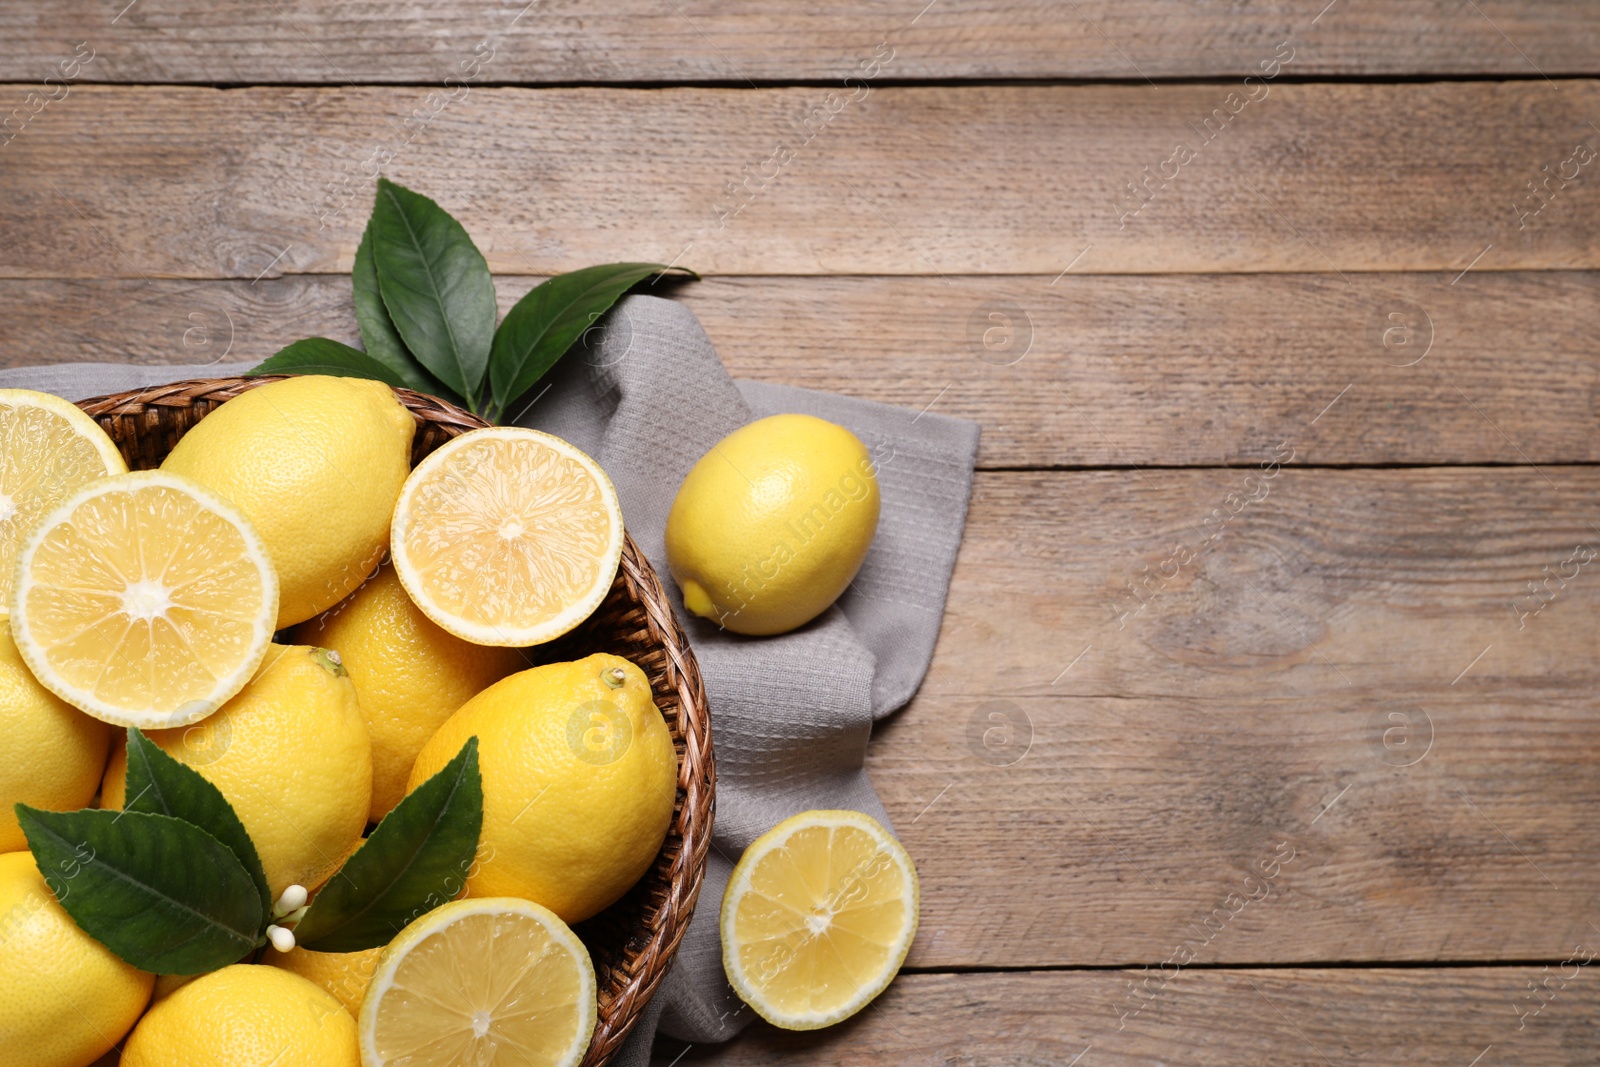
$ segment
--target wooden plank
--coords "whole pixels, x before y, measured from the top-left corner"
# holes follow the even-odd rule
[[[1574,545],[1600,538],[1600,472],[1590,467],[1428,468],[1369,470],[1236,469],[994,473],[980,476],[947,613],[947,636],[923,691],[958,694],[1147,697],[1230,700],[1266,696],[1325,701],[1338,695],[1427,700],[1449,689],[1473,698],[1531,693],[1589,698],[1600,689],[1600,656],[1583,624],[1600,608],[1600,585],[1588,564],[1560,567]],[[1546,565],[1572,580],[1533,621],[1518,616],[1527,583],[1544,580]],[[1087,642],[1096,652],[1059,682],[1051,682]],[[1496,645],[1455,687],[1450,684],[1490,642]],[[1285,455],[1300,437],[1284,435]]]
[[[2,151],[8,195],[0,205],[0,277],[245,277],[345,269],[368,210],[372,172],[379,167],[457,211],[498,272],[539,274],[615,259],[655,259],[722,274],[1013,274],[1307,271],[1390,271],[1480,271],[1600,267],[1600,221],[1587,183],[1600,83],[1524,81],[1405,84],[1262,84],[1254,104],[1219,85],[878,88],[857,102],[825,89],[728,90],[476,89],[452,103],[435,90],[263,88],[251,89],[80,87],[34,116]],[[1547,166],[1578,178],[1535,199],[1524,188]]]
[[[1113,466],[1253,464],[1293,434],[1298,464],[1600,462],[1593,396],[1600,387],[1600,366],[1590,339],[1600,334],[1600,273],[1472,273],[1452,284],[1453,275],[1355,275],[1351,286],[1330,275],[971,277],[710,278],[672,291],[698,314],[733,374],[828,390],[974,419],[983,424],[980,463],[986,466]],[[244,281],[0,280],[0,366],[46,361],[119,359],[204,365],[219,359],[262,359],[298,336],[321,335],[359,344],[345,276],[315,275]],[[503,275],[498,281],[502,312],[537,280]],[[1416,324],[1396,327],[1389,313]]]
[[[1122,1025],[1119,1014],[1131,1000],[1127,984],[1146,980],[1143,972],[903,975],[869,1008],[841,1026],[809,1033],[784,1033],[759,1022],[728,1045],[691,1047],[660,1040],[653,1063],[765,1064],[794,1061],[820,1066],[901,1067],[905,1065],[1147,1067],[1151,1064],[1232,1067],[1242,1064],[1311,1067],[1360,1063],[1406,1064],[1416,1067],[1503,1067],[1515,1064],[1572,1067],[1594,1063],[1594,1027],[1600,1023],[1600,985],[1592,965],[1559,964],[1574,957],[1569,945],[1558,946],[1549,971],[1536,967],[1425,969],[1183,971],[1163,984],[1152,980],[1145,1008]],[[1540,984],[1545,1007],[1520,1022],[1516,1008],[1532,1012],[1528,982]]]
[[[934,663],[916,701],[874,732],[867,767],[922,875],[924,924],[910,961],[920,967],[1110,965],[1163,961],[1185,938],[1204,937],[1201,962],[1548,959],[1600,920],[1600,773],[1597,529],[1593,521],[1600,471],[1588,468],[1429,468],[1384,470],[1281,470],[1206,543],[1194,528],[1232,493],[1247,495],[1246,470],[980,473]],[[1132,579],[1148,602],[1142,612],[1123,582]],[[1197,934],[1219,908],[1219,930]],[[1537,600],[1526,588],[1551,576]]]
[[[480,76],[495,83],[837,80],[849,75],[881,40],[896,49],[886,75],[895,78],[1110,78],[1215,77],[1248,75],[1286,39],[1296,43],[1295,70],[1306,75],[1527,74],[1595,74],[1600,28],[1593,5],[1577,0],[1466,5],[1448,0],[1393,0],[1381,5],[1340,4],[1324,11],[1326,0],[1246,0],[1226,5],[1172,5],[1153,0],[1088,0],[1066,7],[1037,0],[952,4],[824,1],[801,6],[771,0],[652,2],[619,0],[600,9],[565,0],[538,3],[471,0],[437,3],[358,0],[331,8],[305,0],[241,7],[209,0],[130,4],[69,0],[0,10],[0,79],[41,79],[82,41],[91,42],[96,57],[81,76],[86,80],[122,82],[435,82],[460,74],[480,43],[493,50]]]
[[[1271,696],[1202,701],[1172,698],[1006,697],[996,691],[923,697],[874,742],[868,769],[921,873],[924,926],[909,960],[923,968],[1155,964],[1186,946],[1207,963],[1539,959],[1596,920],[1600,879],[1592,871],[1600,797],[1593,768],[1600,746],[1592,700],[1506,694],[1476,699],[1358,697],[1309,701]],[[1390,765],[1406,758],[1405,731],[1419,751],[1432,725],[1436,749],[1413,768]],[[1024,736],[1032,740],[1017,764],[994,764],[1018,753]],[[1271,881],[1260,869],[1288,856]]]

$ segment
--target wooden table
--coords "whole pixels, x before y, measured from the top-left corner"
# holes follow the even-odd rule
[[[904,974],[873,1007],[833,1031],[792,1037],[760,1025],[722,1049],[658,1045],[661,1062],[873,1064],[1592,1065],[1600,1045],[1600,850],[1600,629],[1600,437],[1600,273],[1600,9],[1590,0],[1062,0],[487,2],[59,0],[0,7],[0,141],[0,363],[103,359],[195,363],[262,356],[304,334],[355,340],[347,271],[379,170],[444,202],[478,239],[509,298],[541,274],[619,258],[685,263],[707,276],[682,291],[734,374],[829,389],[982,421],[980,469],[938,652],[919,697],[873,737],[869,769],[922,873],[923,925]]]

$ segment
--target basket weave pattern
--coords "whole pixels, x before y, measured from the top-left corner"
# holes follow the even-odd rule
[[[626,537],[618,574],[606,600],[585,623],[561,639],[532,651],[540,662],[556,662],[606,650],[634,661],[648,676],[656,703],[669,725],[677,754],[679,775],[673,819],[662,849],[649,871],[622,900],[576,929],[592,953],[599,989],[599,1020],[584,1066],[599,1067],[611,1060],[664,977],[692,916],[710,847],[714,794],[714,760],[706,698],[698,665],[655,572],[630,537]],[[222,402],[276,378],[264,376],[191,380],[80,401],[78,405],[100,423],[134,470],[157,467],[187,430]],[[412,465],[446,441],[486,422],[438,398],[398,388],[395,392],[417,420]]]

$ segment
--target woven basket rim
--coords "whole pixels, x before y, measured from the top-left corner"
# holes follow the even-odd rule
[[[602,991],[601,1013],[583,1067],[599,1067],[610,1062],[659,988],[691,921],[703,879],[711,841],[715,786],[714,757],[708,706],[698,663],[658,575],[626,530],[619,574],[607,602],[621,593],[643,612],[644,629],[664,654],[664,682],[677,702],[676,721],[668,723],[682,747],[673,820],[661,852],[639,885],[659,876],[665,881],[664,899],[652,910],[655,919],[646,929],[632,932],[621,949],[625,965],[609,969],[623,978]],[[266,375],[190,379],[85,399],[76,403],[109,433],[133,467],[156,465],[179,437],[213,409],[239,393],[288,376]],[[441,398],[397,387],[394,391],[419,423],[413,462],[446,439],[489,423]]]

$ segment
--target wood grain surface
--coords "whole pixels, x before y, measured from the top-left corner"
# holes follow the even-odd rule
[[[857,103],[829,89],[465,89],[455,102],[431,89],[76,87],[35,115],[0,151],[8,193],[0,203],[0,277],[244,278],[347,269],[369,205],[375,168],[432,194],[462,219],[498,273],[546,273],[616,259],[668,261],[719,274],[1013,274],[1331,271],[1355,287],[1352,272],[1592,268],[1600,261],[1600,217],[1592,200],[1600,84],[1542,81],[1257,85],[1255,103],[1220,85],[871,88]],[[1525,186],[1550,181],[1538,200]]]
[[[897,49],[888,76],[898,78],[1115,78],[1214,77],[1251,75],[1284,39],[1298,43],[1297,71],[1305,75],[1590,74],[1600,72],[1600,16],[1587,0],[1463,3],[1456,0],[1335,0],[1264,0],[1176,5],[1155,0],[1017,0],[958,3],[947,0],[826,0],[804,5],[771,1],[621,0],[598,7],[569,0],[455,0],[449,2],[355,0],[332,6],[304,0],[245,6],[211,0],[62,0],[0,9],[0,79],[41,79],[82,41],[96,50],[84,80],[123,82],[437,83],[475,68],[494,83],[837,81],[853,73],[881,40]],[[477,68],[461,67],[485,43],[493,59]]]
[[[1600,938],[1590,932],[1584,951],[1574,957],[1570,944],[1550,967],[1463,968],[1440,970],[1357,969],[1185,970],[1161,983],[1141,971],[998,974],[903,975],[872,1008],[834,1030],[804,1034],[784,1033],[759,1022],[731,1046],[686,1046],[665,1041],[652,1063],[714,1063],[734,1065],[800,1062],[819,1067],[925,1067],[958,1063],[964,1067],[1149,1067],[1154,1064],[1218,1067],[1263,1064],[1285,1067],[1404,1063],[1416,1067],[1499,1067],[1591,1063],[1600,1015],[1600,983],[1593,964],[1560,966],[1591,951]],[[1130,992],[1129,983],[1148,984],[1149,993]]]
[[[1593,546],[1600,546],[1600,473],[1589,467],[1278,471],[1249,490],[1247,470],[980,473],[934,664],[915,702],[874,734],[868,767],[922,873],[924,925],[911,959],[919,967],[1113,965],[1159,960],[1285,841],[1296,852],[1268,901],[1253,905],[1205,951],[1209,962],[1543,959],[1600,917],[1600,822],[1600,721],[1594,717],[1600,643],[1589,623],[1600,607]]]
[[[715,277],[669,290],[696,312],[732,374],[843,393],[980,421],[980,465],[987,467],[1250,465],[1294,433],[1297,464],[1600,462],[1595,410],[1600,371],[1593,340],[1600,332],[1600,278],[1588,272],[1471,273],[1454,283],[1452,274],[1298,275],[835,277]],[[0,363],[113,360],[205,366],[218,360],[263,359],[295,338],[318,335],[358,344],[347,276],[311,275],[244,281],[49,279],[0,281]],[[502,275],[497,281],[502,313],[539,279]]]
[[[1600,1003],[1592,956],[1600,947],[1600,662],[1599,205],[1600,7],[1588,0],[1314,0],[839,3],[467,0],[236,5],[207,0],[69,0],[0,8],[0,367],[81,359],[193,365],[263,357],[301,335],[356,340],[346,274],[379,171],[433,196],[464,221],[495,269],[502,311],[538,276],[612,259],[679,262],[707,276],[668,293],[694,309],[734,375],[826,389],[981,422],[980,469],[934,662],[917,698],[873,732],[868,769],[922,875],[922,925],[905,974],[856,1019],[818,1034],[784,1034],[761,1023],[722,1047],[658,1043],[657,1064],[796,1062],[863,1065],[1415,1064],[1419,1067],[1593,1064]]]

